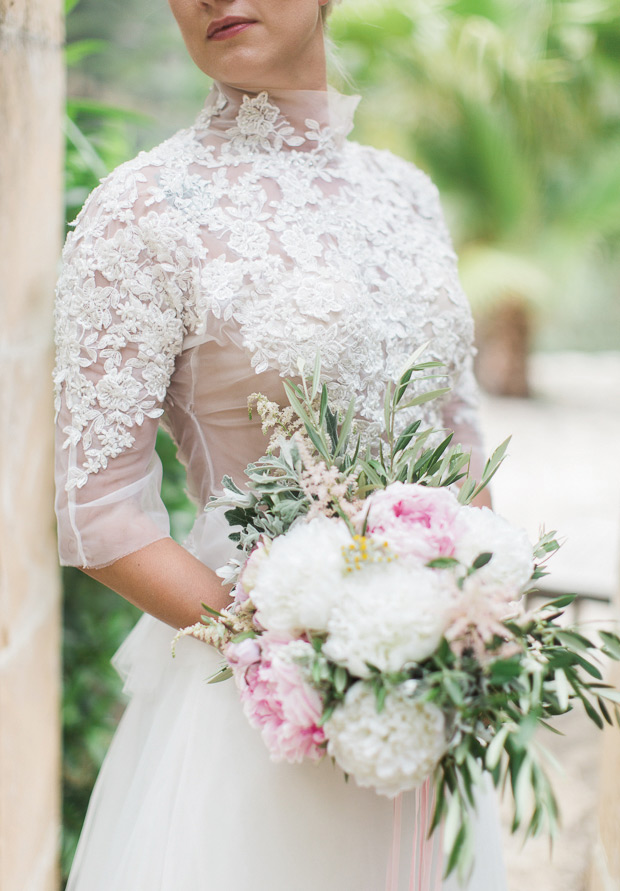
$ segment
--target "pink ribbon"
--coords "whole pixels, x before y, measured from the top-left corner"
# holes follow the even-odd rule
[[[435,791],[428,779],[421,788],[411,793],[414,797],[413,806],[415,810],[415,822],[413,830],[411,862],[409,876],[408,891],[441,891],[443,851],[441,827],[437,829],[429,840],[428,836],[432,820],[435,802]],[[403,797],[401,793],[394,799],[393,828],[392,840],[386,882],[386,891],[399,891],[399,881],[402,825]]]

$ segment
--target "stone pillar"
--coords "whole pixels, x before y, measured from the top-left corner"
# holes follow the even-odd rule
[[[59,586],[52,507],[51,304],[62,229],[62,125],[64,85],[62,0],[0,0],[0,888],[4,891],[50,891],[58,887],[60,741],[59,718],[60,643]]]
[[[602,746],[598,817],[593,848],[590,879],[587,891],[620,891],[620,728],[615,725],[605,729]],[[607,680],[620,690],[620,665],[614,662]],[[620,623],[620,583],[617,590],[615,615]]]

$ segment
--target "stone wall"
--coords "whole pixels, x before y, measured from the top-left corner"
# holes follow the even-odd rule
[[[59,586],[52,510],[51,311],[53,287],[62,229],[62,123],[64,78],[62,53],[63,25],[61,0],[0,0],[0,577],[0,888],[4,891],[47,891],[56,888],[59,833],[59,697],[60,655]]]

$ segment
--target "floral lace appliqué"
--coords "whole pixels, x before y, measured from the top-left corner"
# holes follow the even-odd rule
[[[240,149],[272,149],[279,151],[284,145],[294,147],[302,145],[304,141],[303,137],[296,135],[294,128],[283,119],[279,108],[270,102],[268,92],[261,92],[257,97],[244,96],[242,104],[237,115],[235,126],[227,130],[226,134],[231,150]]]
[[[283,376],[296,376],[300,357],[311,367],[317,350],[322,354],[324,376],[336,404],[344,407],[355,394],[359,421],[371,433],[380,426],[384,388],[400,372],[414,350],[428,340],[428,355],[445,363],[455,386],[448,409],[459,423],[474,425],[475,395],[471,382],[472,320],[458,281],[455,257],[444,226],[435,188],[423,173],[387,152],[335,141],[335,134],[348,131],[347,120],[325,126],[308,116],[297,130],[265,92],[242,100],[229,126],[230,100],[215,88],[195,125],[114,172],[90,198],[66,247],[56,309],[57,364],[55,369],[56,407],[68,410],[65,447],[74,451],[66,488],[79,487],[134,444],[137,428],[163,414],[176,359],[188,343],[198,346],[213,324],[228,326],[226,335],[242,348],[257,374],[274,368]],[[450,422],[433,404],[422,409],[427,424]],[[309,141],[312,150],[296,150]],[[431,380],[429,390],[442,384]]]

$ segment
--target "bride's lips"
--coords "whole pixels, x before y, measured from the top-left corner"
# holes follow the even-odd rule
[[[235,16],[227,16],[211,23],[207,31],[207,39],[212,40],[223,40],[232,37],[256,23],[256,21],[241,17]]]

